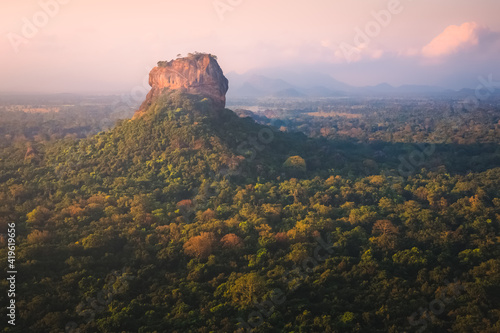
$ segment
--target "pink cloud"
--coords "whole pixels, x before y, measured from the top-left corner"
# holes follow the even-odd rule
[[[422,54],[426,57],[431,57],[431,58],[444,56],[452,54],[462,49],[478,45],[481,32],[488,29],[480,26],[475,22],[466,22],[460,26],[452,25],[448,26],[443,32],[436,37],[422,49]]]

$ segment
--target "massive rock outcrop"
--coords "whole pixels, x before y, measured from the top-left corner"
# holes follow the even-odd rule
[[[212,101],[215,108],[224,108],[226,100],[225,95],[228,89],[228,81],[218,63],[215,56],[208,54],[190,54],[189,56],[166,62],[159,62],[157,67],[152,69],[149,76],[149,83],[152,88],[140,108],[136,113],[135,117],[142,115],[156,99],[166,91],[180,91],[188,94],[197,95],[203,98],[208,98]]]

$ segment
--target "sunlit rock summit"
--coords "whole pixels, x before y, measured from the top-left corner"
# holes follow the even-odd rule
[[[135,117],[142,115],[160,96],[170,91],[177,91],[210,99],[212,101],[215,108],[224,108],[226,101],[226,93],[228,90],[228,81],[219,65],[215,56],[210,54],[198,53],[190,54],[186,57],[168,61],[162,61],[158,62],[158,66],[153,68],[149,75],[149,83],[152,88],[144,101],[136,113]]]

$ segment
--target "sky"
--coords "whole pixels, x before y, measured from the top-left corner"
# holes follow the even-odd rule
[[[363,1],[341,0],[137,0],[0,0],[0,92],[41,93],[77,92],[82,93],[109,93],[131,91],[146,84],[147,72],[161,60],[170,60],[181,54],[197,51],[216,54],[224,71],[237,73],[278,68],[298,72],[307,71],[325,73],[340,81],[357,86],[374,85],[384,82],[397,86],[405,84],[437,85],[455,89],[478,86],[478,78],[492,75],[493,81],[500,81],[500,21],[498,17],[500,2],[496,0],[377,0]]]

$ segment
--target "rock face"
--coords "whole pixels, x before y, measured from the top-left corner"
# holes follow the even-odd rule
[[[178,59],[167,62],[159,62],[157,67],[153,68],[149,75],[149,83],[152,88],[148,94],[145,101],[135,115],[137,116],[141,114],[166,90],[175,90],[211,99],[216,108],[224,108],[226,100],[225,95],[228,89],[228,81],[218,63],[215,57],[209,54],[191,54],[187,57]]]

